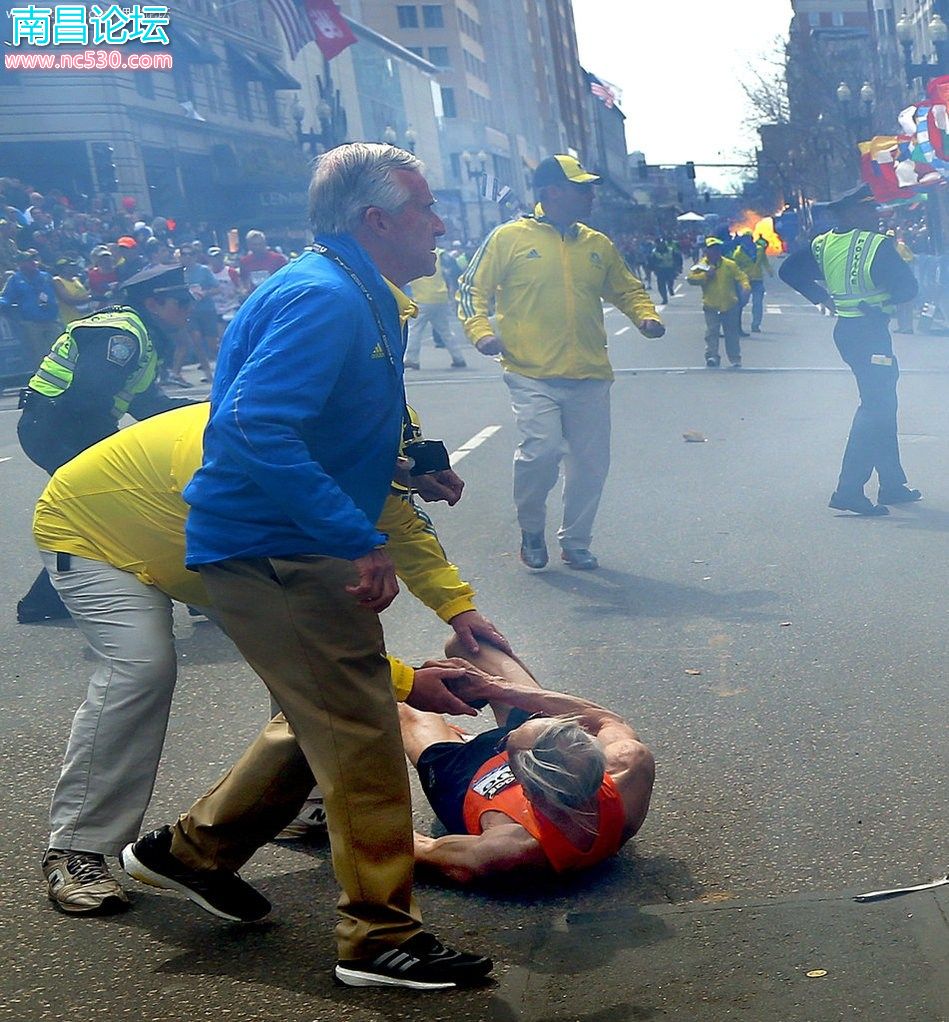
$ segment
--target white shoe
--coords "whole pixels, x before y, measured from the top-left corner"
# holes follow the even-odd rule
[[[327,832],[327,822],[323,799],[321,795],[310,794],[303,807],[291,823],[272,839],[276,841],[303,841],[324,837]]]

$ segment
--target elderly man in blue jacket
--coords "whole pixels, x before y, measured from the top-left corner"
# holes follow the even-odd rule
[[[308,194],[316,247],[270,276],[242,306],[224,335],[213,385],[203,464],[183,493],[191,508],[186,530],[186,564],[199,571],[222,624],[280,705],[324,794],[335,875],[343,891],[339,903],[337,981],[350,985],[439,989],[478,981],[493,968],[489,958],[453,951],[424,930],[412,893],[413,851],[410,792],[379,616],[399,591],[384,535],[374,527],[390,485],[406,417],[402,376],[403,320],[414,308],[399,286],[435,270],[435,240],[445,232],[419,163],[411,153],[386,145],[353,142],[330,151],[319,160]],[[133,845],[135,859],[166,883],[180,866],[169,853],[169,831],[150,834]]]

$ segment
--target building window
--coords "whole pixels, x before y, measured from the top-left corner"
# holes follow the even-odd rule
[[[248,121],[253,119],[251,103],[250,93],[247,81],[239,77],[238,73],[232,74],[232,82],[237,114],[239,119]]]
[[[449,87],[442,87],[441,90],[443,114],[447,118],[457,118],[457,111],[454,89]]]
[[[180,60],[174,64],[173,75],[176,97],[179,102],[195,101],[194,85],[191,65]]]
[[[428,58],[431,63],[440,67],[451,67],[450,63],[448,47],[444,46],[434,46],[428,48]]]
[[[144,98],[151,99],[155,98],[154,80],[152,72],[144,72],[140,71],[133,73],[133,79],[137,93]]]
[[[424,49],[421,47],[409,46],[411,47],[406,47],[408,50],[420,58],[425,59]]]
[[[398,26],[401,28],[415,28],[419,27],[417,7],[414,5],[397,5],[397,9]]]
[[[424,28],[444,28],[444,17],[442,5],[422,4],[422,16]]]
[[[451,173],[454,180],[461,180],[462,176],[461,167],[461,159],[459,153],[450,153],[450,159]]]

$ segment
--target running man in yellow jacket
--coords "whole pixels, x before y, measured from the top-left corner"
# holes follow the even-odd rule
[[[754,241],[755,251],[753,259],[740,244],[735,250],[733,258],[736,264],[747,276],[751,291],[751,302],[752,308],[750,329],[752,333],[760,333],[764,310],[765,274],[774,277],[774,272],[767,254],[768,243],[765,238],[760,237]],[[739,314],[739,328],[741,328],[741,314]]]
[[[127,898],[104,864],[104,855],[115,855],[138,835],[154,784],[176,680],[177,665],[172,626],[172,598],[200,607],[210,604],[199,575],[184,568],[184,529],[188,508],[180,494],[201,463],[203,435],[210,406],[202,402],[147,419],[91,447],[56,472],[37,504],[33,532],[52,582],[99,661],[83,703],[75,716],[63,768],[52,799],[49,845],[43,863],[50,899],[70,914],[106,913],[127,907]],[[475,653],[479,637],[498,643],[498,631],[474,608],[474,591],[446,558],[429,519],[409,501],[404,490],[388,497],[377,527],[392,537],[387,548],[400,576],[412,592],[452,626],[462,643]],[[429,664],[421,673],[391,658],[394,697],[417,704],[442,703],[451,714],[469,711],[443,687],[443,681],[464,674],[448,660]],[[297,751],[291,735],[291,756]]]
[[[590,549],[593,525],[610,464],[610,392],[613,376],[608,354],[601,299],[608,300],[626,314],[645,337],[659,338],[666,331],[640,280],[632,274],[608,237],[586,226],[598,177],[586,171],[572,156],[558,155],[544,159],[535,170],[534,187],[540,200],[533,214],[499,226],[488,236],[459,280],[460,313],[469,339],[483,355],[500,355],[520,438],[514,460],[514,496],[522,538],[520,558],[532,570],[546,567],[548,560],[545,533],[547,496],[557,481],[561,459],[564,463],[563,518],[558,535],[563,559],[572,569],[589,570],[599,567]],[[495,324],[489,318],[492,301],[496,306]]]
[[[742,364],[739,333],[741,302],[749,294],[750,284],[747,276],[732,259],[724,257],[722,253],[722,239],[710,236],[705,243],[704,258],[692,267],[687,277],[688,283],[703,288],[703,310],[706,322],[705,345],[705,360],[707,368],[717,368],[720,363],[720,330],[724,334],[726,354],[733,368],[741,368]]]

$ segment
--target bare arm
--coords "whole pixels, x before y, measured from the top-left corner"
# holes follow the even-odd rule
[[[532,713],[541,713],[548,716],[570,716],[594,737],[604,752],[607,772],[611,777],[623,802],[625,814],[624,840],[628,840],[642,825],[647,813],[655,776],[655,763],[652,754],[629,723],[611,711],[580,697],[533,687],[513,686],[472,666],[464,680],[452,680],[450,684],[453,691],[468,702],[486,698],[494,704],[504,704]]]
[[[427,867],[458,883],[468,884],[487,876],[529,868],[550,870],[550,866],[537,841],[521,825],[511,823],[491,827],[479,835],[448,835],[438,838],[432,838],[416,833],[414,837],[416,862],[421,866]]]

